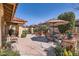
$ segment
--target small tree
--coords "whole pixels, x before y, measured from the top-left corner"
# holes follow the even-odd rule
[[[41,32],[45,35],[48,31],[48,26],[46,25],[41,25],[40,28]]]
[[[39,34],[46,33],[48,30],[48,26],[46,25],[41,25],[39,26],[35,28],[34,27],[34,32],[36,32],[41,33]]]
[[[64,13],[59,15],[58,18],[58,19],[68,21],[70,22],[66,25],[62,25],[58,26],[58,28],[61,33],[65,33],[66,31],[70,29],[73,30],[75,27],[75,14],[72,12],[66,12]]]
[[[34,32],[38,32],[38,28],[34,28],[33,30]]]
[[[48,26],[46,25],[41,25],[40,28],[41,31],[47,31],[48,30]]]

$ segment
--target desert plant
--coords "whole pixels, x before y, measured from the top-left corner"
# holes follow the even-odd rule
[[[55,52],[57,56],[63,56],[64,48],[58,43],[56,47],[55,48]]]

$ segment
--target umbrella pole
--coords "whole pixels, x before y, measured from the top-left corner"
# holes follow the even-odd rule
[[[54,39],[54,22],[53,24],[53,41]]]

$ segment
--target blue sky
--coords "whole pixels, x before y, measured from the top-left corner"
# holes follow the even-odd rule
[[[15,15],[17,18],[22,18],[20,19],[27,20],[28,21],[27,25],[38,24],[38,23],[46,21],[52,18],[57,18],[58,15],[65,12],[72,11],[75,13],[76,17],[77,20],[79,18],[78,14],[79,16],[79,11],[74,9],[77,5],[78,4],[74,4],[62,3],[25,3],[27,4],[23,3],[22,5],[22,3],[18,5]]]

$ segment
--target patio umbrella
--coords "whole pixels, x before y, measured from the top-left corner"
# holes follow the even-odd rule
[[[60,25],[64,25],[70,23],[68,21],[60,20],[50,20],[47,22],[50,27],[53,27],[53,31],[54,31],[54,27],[56,27]]]
[[[54,27],[56,27],[60,25],[64,25],[70,23],[68,21],[62,20],[54,20],[50,19],[52,20],[47,21],[48,25],[53,28],[53,33],[54,31]]]
[[[67,24],[70,22],[63,20],[49,20],[48,23],[50,26],[55,26]]]

